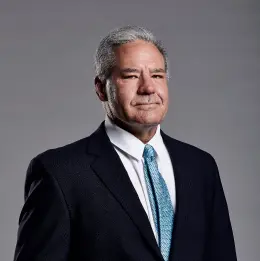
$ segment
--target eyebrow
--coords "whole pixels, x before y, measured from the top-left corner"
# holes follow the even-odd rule
[[[121,70],[120,69],[120,73],[140,73],[140,70],[135,68],[125,68]],[[165,70],[162,68],[155,68],[150,70],[149,69],[150,73],[165,73]]]
[[[149,71],[152,73],[165,73],[165,70],[162,68],[156,68]]]
[[[119,71],[122,73],[135,73],[133,72],[137,73],[141,71],[135,68],[125,68]]]

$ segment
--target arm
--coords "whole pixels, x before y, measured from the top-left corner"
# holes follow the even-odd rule
[[[25,202],[20,215],[19,222],[18,238],[14,258],[15,261],[37,261],[44,260],[53,261],[68,260],[70,235],[70,224],[69,213],[61,190],[56,180],[46,172],[40,160],[36,158],[32,160],[28,168],[25,185]]]
[[[207,252],[205,260],[210,261],[237,261],[236,255],[235,246],[228,208],[224,193],[219,174],[217,165],[213,158],[214,181],[213,190],[213,198],[212,203],[213,201],[211,216],[210,227],[210,231],[208,245],[206,252]]]

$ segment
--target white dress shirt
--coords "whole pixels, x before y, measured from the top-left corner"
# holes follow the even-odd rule
[[[130,133],[124,130],[116,125],[106,116],[105,122],[105,126],[107,134],[109,138],[120,158],[138,195],[140,201],[147,215],[154,233],[156,239],[158,242],[158,238],[154,222],[148,194],[144,174],[144,165],[143,153],[145,145],[143,142]],[[152,139],[147,143],[154,147],[156,154],[156,158],[159,170],[159,171],[164,179],[168,189],[173,207],[175,211],[176,199],[175,182],[172,164],[170,158],[169,154],[164,143],[160,133],[160,125],[159,125],[155,134]]]

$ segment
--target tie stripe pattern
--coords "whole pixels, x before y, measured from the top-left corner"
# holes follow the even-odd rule
[[[143,156],[144,160],[144,171],[146,184],[155,225],[158,237],[158,243],[163,257],[165,261],[168,261],[170,251],[172,234],[174,214],[173,208],[169,193],[165,182],[158,169],[158,166],[156,161],[155,152],[154,148],[150,145],[146,143],[144,150]]]

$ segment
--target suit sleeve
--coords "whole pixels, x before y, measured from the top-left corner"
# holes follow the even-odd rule
[[[237,261],[234,239],[229,214],[228,208],[226,200],[220,178],[218,168],[214,159],[212,158],[213,162],[214,180],[213,191],[213,195],[212,202],[213,202],[211,214],[210,227],[209,231],[210,231],[209,237],[208,246],[206,250],[207,254],[207,258],[204,260],[211,261]]]
[[[32,160],[28,168],[25,183],[25,202],[20,215],[19,222],[18,236],[17,241],[14,258],[14,261],[64,261],[68,260],[70,235],[70,222],[69,213],[61,190],[57,182],[54,177],[47,173],[44,168],[39,159],[36,158]]]

